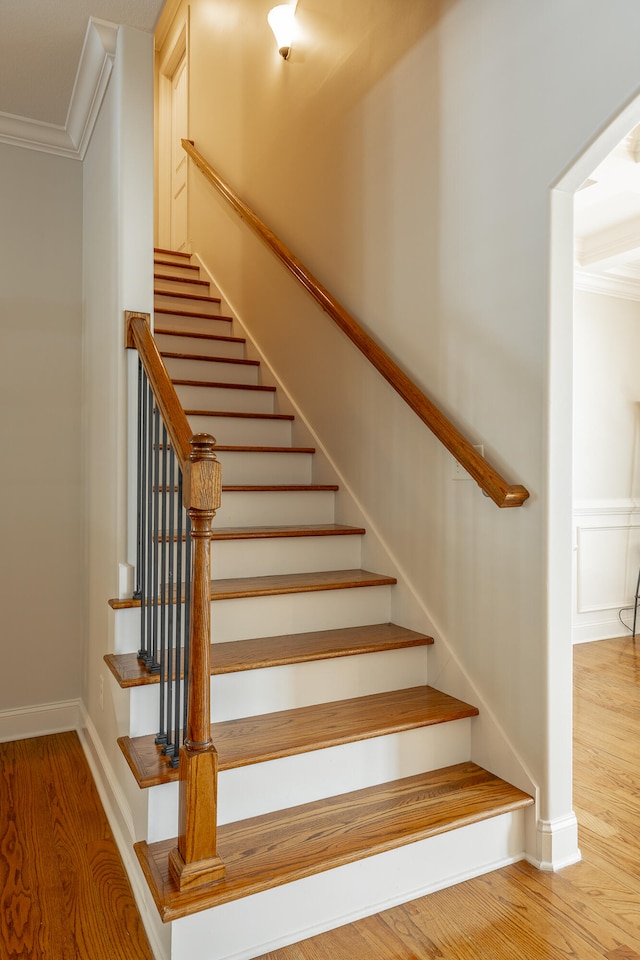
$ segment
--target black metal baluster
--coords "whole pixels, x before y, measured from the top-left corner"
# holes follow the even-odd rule
[[[143,563],[141,610],[141,623],[142,641],[139,656],[148,670],[153,662],[152,647],[152,604],[153,600],[151,575],[152,571],[152,532],[151,528],[152,512],[152,493],[153,481],[152,477],[153,457],[153,396],[151,387],[145,376],[146,387],[143,411],[144,426],[143,485],[143,522],[142,533],[143,543],[142,547]]]
[[[143,461],[144,457],[143,438],[144,434],[143,411],[145,376],[142,361],[138,358],[137,422],[137,492],[136,515],[136,556],[135,587],[133,595],[134,599],[141,599],[143,575],[143,514],[144,492]]]
[[[178,752],[181,742],[180,738],[181,702],[184,681],[184,650],[186,643],[186,636],[184,630],[184,616],[185,606],[183,581],[185,544],[184,543],[184,520],[185,514],[182,504],[182,471],[178,469],[177,483],[178,489],[176,505],[177,515],[177,532],[176,540],[177,544],[176,563],[176,607],[175,611],[176,621],[175,652],[175,680],[173,727],[173,736],[176,750],[171,762],[174,767],[178,766],[179,760]]]
[[[186,735],[188,710],[188,698],[187,694],[190,658],[190,606],[192,575],[192,553],[191,530],[191,519],[186,513],[185,526],[186,531],[185,552],[185,594],[184,615],[185,621],[184,634],[185,635],[183,665],[182,702],[182,743]]]
[[[165,707],[167,688],[169,681],[170,665],[167,661],[167,605],[169,601],[167,595],[167,481],[167,433],[166,428],[162,422],[162,446],[160,460],[160,484],[157,493],[159,504],[159,530],[157,535],[159,539],[159,588],[158,601],[160,606],[159,613],[158,656],[160,685],[159,698],[159,730],[156,736],[156,743],[160,745],[166,745],[168,740],[166,711]]]
[[[169,501],[169,546],[168,584],[167,601],[168,605],[167,654],[168,669],[166,714],[167,718],[167,728],[170,732],[173,713],[173,703],[175,692],[179,687],[180,682],[178,657],[175,640],[177,601],[175,594],[175,578],[174,563],[176,550],[182,550],[182,544],[176,539],[175,522],[175,455],[171,448],[170,453],[168,482],[170,494]],[[164,751],[168,756],[170,747],[172,757],[176,756],[179,745],[174,736],[170,736],[169,743]]]
[[[153,465],[151,489],[152,501],[152,532],[151,539],[152,561],[152,617],[151,640],[151,661],[147,667],[152,674],[159,672],[160,666],[158,656],[158,637],[159,625],[158,621],[159,593],[160,586],[159,581],[159,540],[160,462],[160,414],[154,402],[153,407]]]

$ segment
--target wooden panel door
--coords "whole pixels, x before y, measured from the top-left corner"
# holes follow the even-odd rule
[[[179,251],[186,249],[188,237],[188,163],[187,156],[180,141],[188,136],[187,111],[187,56],[183,56],[171,78],[171,209],[170,213],[171,229],[171,249]]]

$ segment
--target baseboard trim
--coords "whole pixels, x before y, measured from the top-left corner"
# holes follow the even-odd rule
[[[575,621],[572,631],[572,641],[574,645],[585,643],[596,642],[601,640],[610,639],[627,635],[631,638],[631,630],[616,616],[594,622],[579,623]],[[627,616],[631,624],[633,616],[633,608],[627,611]],[[640,617],[637,624],[640,631]]]
[[[70,700],[33,705],[19,708],[0,711],[0,742],[5,742],[49,735],[71,730],[77,730],[81,726],[83,713],[83,706],[80,699]]]
[[[576,863],[582,859],[580,850],[578,846],[578,825],[576,816],[573,812],[571,815],[551,821],[543,820],[538,820],[536,833],[537,839],[536,857],[527,857],[528,861],[538,869],[545,872],[554,872]]]
[[[170,960],[170,930],[162,925],[137,859],[133,850],[133,844],[136,840],[133,819],[126,800],[114,771],[105,755],[95,726],[83,706],[82,723],[78,728],[78,734],[104,809],[122,858],[154,957],[158,960]]]

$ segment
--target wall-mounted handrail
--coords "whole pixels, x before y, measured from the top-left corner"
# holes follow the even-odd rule
[[[519,507],[530,496],[525,486],[509,484],[474,447],[470,441],[461,433],[382,348],[340,304],[237,194],[196,148],[193,141],[182,139],[182,146],[202,173],[247,224],[271,250],[274,254],[405,401],[484,491],[500,507]]]
[[[168,856],[171,875],[182,891],[222,878],[225,868],[216,851],[217,823],[217,754],[211,738],[210,689],[210,546],[213,520],[221,501],[221,467],[214,453],[215,440],[208,434],[193,434],[152,335],[148,315],[125,312],[125,347],[137,350],[146,381],[148,400],[144,402],[143,419],[155,426],[147,432],[148,470],[143,467],[149,499],[153,504],[153,518],[142,525],[153,575],[141,592],[143,648],[139,656],[161,672],[161,689],[171,690],[173,676],[178,682],[182,669],[187,678],[186,709],[182,715],[182,729],[166,734],[162,726],[163,710],[161,695],[161,727],[156,741],[174,759],[178,745],[180,778],[178,843]],[[190,522],[185,549],[185,591],[179,575],[173,580],[173,552],[178,572],[183,551],[181,526],[175,533],[171,519],[174,505],[173,459],[165,460],[168,451],[179,467],[178,489]],[[180,607],[182,596],[190,615],[183,618],[188,627],[184,651],[178,649],[180,634],[177,630],[175,645],[170,642],[173,607]],[[152,632],[161,634],[158,642],[145,643],[145,603],[154,615],[161,606],[160,617],[151,618]],[[176,715],[180,724],[179,693],[175,693]],[[168,567],[168,582],[161,571]],[[175,620],[179,625],[181,617],[176,613]]]

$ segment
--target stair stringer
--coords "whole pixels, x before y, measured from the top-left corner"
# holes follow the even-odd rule
[[[471,759],[534,797],[536,803],[525,812],[526,824],[525,855],[534,865],[538,863],[539,835],[543,826],[537,817],[539,787],[521,756],[505,732],[490,705],[461,663],[442,629],[423,601],[409,573],[399,561],[381,533],[379,527],[360,502],[356,492],[341,472],[323,441],[316,435],[311,424],[295,401],[286,383],[276,373],[277,366],[255,338],[236,307],[203,259],[196,252],[190,258],[210,281],[212,294],[221,297],[223,311],[233,317],[238,329],[247,340],[247,357],[261,360],[262,383],[276,387],[280,412],[294,414],[294,442],[300,445],[312,445],[317,449],[314,458],[314,480],[321,483],[338,483],[340,488],[336,503],[336,522],[366,527],[367,533],[363,543],[363,565],[370,569],[383,569],[398,579],[392,594],[392,619],[412,629],[429,633],[437,641],[429,652],[428,663],[429,683],[451,696],[476,704],[481,712],[472,725]]]

